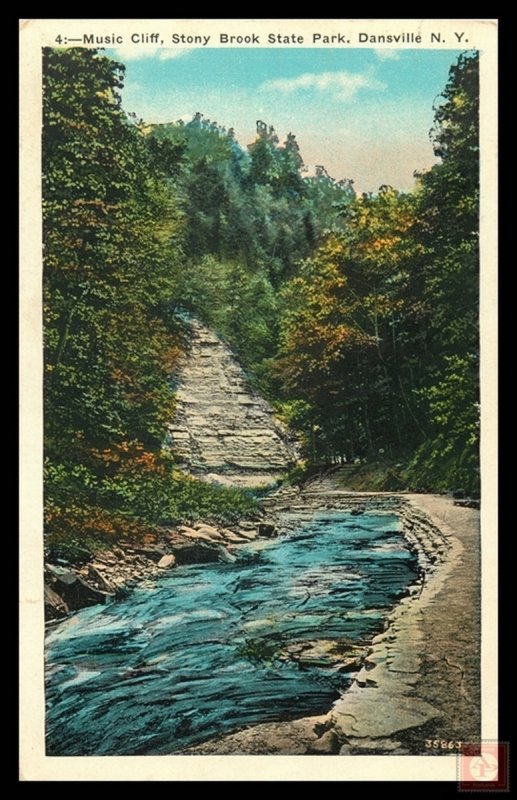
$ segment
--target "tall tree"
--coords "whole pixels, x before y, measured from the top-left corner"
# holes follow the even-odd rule
[[[414,222],[414,199],[385,186],[376,197],[364,196],[345,206],[346,228],[344,234],[332,233],[284,290],[283,337],[283,357],[279,363],[281,373],[296,396],[310,398],[319,434],[311,440],[311,457],[331,454],[335,456],[374,455],[380,449],[399,452],[421,426],[411,402],[411,373],[407,365],[414,343],[411,333],[417,307],[409,290],[409,271],[415,248],[410,232]],[[323,447],[321,454],[316,444],[319,440]]]
[[[91,50],[82,49],[43,51],[43,191],[45,371],[45,422],[47,469],[47,509],[55,527],[62,509],[62,486],[68,480],[77,483],[76,499],[84,493],[93,509],[101,482],[132,463],[152,465],[161,446],[165,419],[173,406],[168,377],[179,351],[165,310],[172,293],[169,262],[175,250],[171,245],[179,224],[173,202],[162,176],[149,169],[153,159],[137,126],[121,110],[119,90],[122,84],[123,67]]]
[[[433,484],[439,488],[454,487],[475,491],[479,488],[479,128],[479,53],[464,53],[451,69],[448,82],[436,110],[432,135],[435,153],[442,161],[421,177],[420,204],[420,225],[417,234],[425,249],[424,268],[424,295],[432,310],[427,337],[431,357],[425,384],[420,394],[421,404],[429,421],[429,439],[418,452],[413,469],[414,477],[425,485]]]
[[[436,110],[436,120],[432,136],[439,163],[420,177],[414,194],[401,194],[383,185],[377,194],[336,203],[344,219],[344,229],[332,231],[284,289],[281,324],[282,355],[276,366],[297,424],[305,431],[308,457],[318,460],[346,455],[391,455],[410,459],[409,477],[413,485],[434,489],[459,488],[478,490],[478,229],[479,159],[478,128],[478,54],[464,54],[451,70],[448,83]]]

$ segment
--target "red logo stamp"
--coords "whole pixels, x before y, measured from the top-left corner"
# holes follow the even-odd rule
[[[458,767],[459,791],[498,791],[509,792],[509,784],[508,766],[509,762],[509,745],[505,742],[484,741],[480,743],[462,743],[461,749],[458,755]]]

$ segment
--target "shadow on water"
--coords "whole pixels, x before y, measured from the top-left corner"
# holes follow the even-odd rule
[[[334,662],[316,658],[302,662],[289,654],[309,647],[322,640],[336,640],[336,647],[368,641],[382,627],[387,612],[416,577],[416,563],[399,532],[395,514],[364,514],[359,525],[349,512],[322,512],[282,539],[253,543],[236,551],[236,563],[185,566],[163,577],[153,588],[138,588],[127,598],[111,605],[88,608],[67,619],[48,634],[46,646],[47,678],[47,754],[52,755],[96,755],[167,754],[220,734],[254,723],[324,713],[352,679]]]

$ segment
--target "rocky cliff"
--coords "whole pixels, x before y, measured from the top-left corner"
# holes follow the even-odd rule
[[[190,346],[178,371],[177,408],[175,416],[168,428],[173,449],[183,466],[193,473],[222,483],[235,484],[267,483],[294,463],[297,457],[296,447],[266,401],[253,392],[242,369],[230,349],[217,335],[194,319],[191,323],[192,334]]]

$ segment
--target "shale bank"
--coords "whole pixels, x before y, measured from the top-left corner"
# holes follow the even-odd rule
[[[170,442],[176,457],[185,470],[199,477],[225,485],[252,485],[272,483],[296,461],[298,453],[296,444],[280,421],[276,418],[270,405],[251,388],[246,375],[232,351],[219,336],[196,320],[192,320],[189,348],[176,375],[176,413],[168,428]]]

